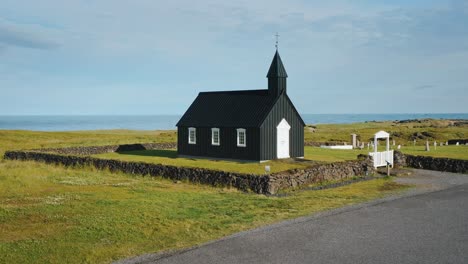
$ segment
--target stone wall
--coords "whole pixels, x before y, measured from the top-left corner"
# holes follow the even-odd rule
[[[295,188],[304,185],[312,184],[332,180],[342,180],[355,177],[371,175],[375,174],[375,171],[372,160],[369,156],[364,159],[353,161],[339,162],[328,164],[321,164],[312,166],[305,169],[295,169],[270,175],[269,179],[269,183],[267,191],[270,193],[275,193],[279,190],[284,189]]]
[[[468,160],[464,160],[444,158],[438,158],[427,156],[417,156],[404,154],[399,151],[395,151],[394,157],[395,165],[400,166],[404,166],[421,169],[450,172],[459,173],[468,173]]]
[[[94,146],[83,146],[77,147],[57,148],[53,148],[35,149],[31,151],[39,152],[54,153],[65,155],[75,155],[86,156],[99,154],[106,153],[127,151],[144,150],[167,149],[174,149],[177,147],[177,143],[143,143],[139,144],[128,144],[116,145]]]
[[[179,167],[159,164],[154,164],[139,162],[132,162],[106,159],[102,159],[86,156],[69,156],[52,153],[39,152],[35,151],[7,151],[5,154],[5,159],[16,160],[30,160],[43,162],[51,164],[60,164],[66,166],[82,167],[83,166],[93,166],[99,169],[107,169],[113,172],[125,172],[123,173],[157,176],[174,180],[185,180],[196,183],[207,184],[214,186],[221,186],[234,187],[243,191],[251,191],[260,194],[274,194],[282,189],[295,188],[305,184],[317,183],[326,180],[338,180],[375,173],[370,158],[364,160],[352,161],[329,164],[323,164],[315,165],[305,169],[281,172],[269,175],[259,175],[228,172],[198,168]]]
[[[121,172],[133,174],[156,176],[160,176],[174,180],[187,180],[191,182],[198,183],[207,184],[215,186],[231,186],[244,191],[251,191],[261,194],[267,194],[268,177],[264,176],[227,172],[197,168],[178,167],[174,166],[158,164],[153,164],[141,162],[132,162],[81,156],[67,156],[58,154],[24,151],[7,151],[4,156],[5,159],[16,160],[30,160],[48,163],[49,164],[60,164],[66,166],[72,167],[93,166],[99,169],[107,169],[113,172]]]
[[[335,141],[320,142],[310,141],[305,141],[304,143],[304,147],[305,146],[319,147],[323,145],[325,146],[340,145],[345,145],[345,142]]]
[[[462,145],[468,144],[468,139],[450,139],[452,140],[448,140],[448,144],[451,145],[456,145],[458,142],[461,146]]]
[[[407,166],[406,159],[407,155],[403,154],[401,151],[395,150],[394,151],[394,167],[405,167]]]

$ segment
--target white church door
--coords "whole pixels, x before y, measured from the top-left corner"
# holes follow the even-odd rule
[[[288,158],[290,157],[289,152],[289,132],[291,127],[290,126],[287,121],[283,118],[277,127],[277,158],[280,159],[284,158]]]

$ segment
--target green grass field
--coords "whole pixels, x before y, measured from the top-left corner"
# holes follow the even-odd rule
[[[307,166],[301,163],[282,161],[271,161],[263,163],[255,162],[246,162],[230,161],[205,159],[183,158],[177,157],[177,150],[144,150],[142,151],[133,151],[118,153],[107,153],[93,156],[100,158],[124,160],[125,161],[134,161],[152,163],[167,165],[189,167],[194,167],[233,172],[256,174],[265,174],[265,165],[270,165],[272,173],[297,168],[304,168]]]
[[[402,148],[401,151],[404,153],[412,155],[427,156],[446,158],[459,159],[468,160],[468,146],[459,146],[452,145],[448,146],[437,146],[435,149],[432,145],[430,148],[430,151],[425,151],[425,147],[421,146],[407,146]]]
[[[145,253],[186,247],[198,244],[240,231],[279,221],[350,204],[370,200],[400,190],[402,186],[394,186],[388,178],[359,183],[335,189],[296,192],[282,198],[242,193],[232,189],[224,189],[186,183],[177,183],[159,178],[114,174],[89,168],[74,169],[32,162],[9,161],[3,160],[0,165],[0,263],[107,263],[118,259]]]
[[[41,148],[67,147],[78,146],[111,145],[121,144],[142,143],[176,142],[176,131],[145,131],[123,130],[110,130],[88,131],[64,132],[43,132],[35,131],[13,130],[0,130],[0,154],[2,157],[6,150],[15,150]]]
[[[316,212],[365,201],[400,191],[406,187],[394,184],[390,179],[381,179],[358,183],[338,188],[318,191],[302,191],[290,192],[284,197],[268,197],[260,195],[242,193],[234,189],[218,188],[181,182],[177,183],[157,177],[153,178],[101,171],[91,168],[67,168],[35,162],[8,161],[0,158],[0,263],[108,263],[118,259],[146,253],[188,247],[240,231],[254,228],[259,226]],[[175,142],[175,131],[112,131],[54,132],[0,131],[0,155],[9,150],[54,147],[154,142]],[[307,140],[322,141],[341,139],[348,141],[350,131],[363,131],[362,135],[382,129],[389,130],[385,127],[379,127],[377,123],[346,125],[319,125],[315,133],[306,132]],[[367,152],[367,150],[334,150],[306,147],[305,159],[327,162],[355,159],[358,154]],[[467,146],[442,147],[425,153],[420,146],[412,147],[405,143],[401,151],[412,154],[442,156],[467,159]],[[468,134],[466,126],[434,128],[434,136],[440,139],[458,137]],[[402,138],[418,129],[429,130],[423,124],[416,128],[408,128],[410,132],[402,132]],[[217,166],[225,168],[224,162],[213,162]],[[173,154],[166,153],[167,159],[173,159]],[[152,156],[133,155],[139,158]],[[271,169],[277,168],[274,162]]]
[[[360,150],[356,149],[352,150],[344,150],[328,149],[317,147],[305,147],[305,159],[316,161],[325,162],[337,162],[349,160],[356,160],[359,154],[368,154],[367,148],[366,150]]]
[[[176,150],[144,150],[142,151],[133,151],[117,153],[109,153],[94,155],[95,157],[109,159],[116,159],[118,160],[144,162],[167,165],[204,168],[210,169],[244,173],[261,174],[265,174],[265,166],[269,165],[272,173],[283,171],[296,168],[300,169],[311,165],[311,163],[288,161],[270,161],[262,163],[254,162],[244,162],[186,158],[178,158]],[[335,162],[349,160],[356,160],[358,154],[367,153],[367,150],[336,150],[324,149],[317,147],[305,147],[305,159],[321,163]]]
[[[398,123],[393,121],[381,122],[354,123],[352,124],[322,124],[316,125],[315,132],[311,132],[309,127],[305,129],[305,141],[314,141],[318,142],[331,141],[350,142],[350,134],[354,133],[359,134],[362,142],[368,142],[372,140],[373,136],[377,131],[382,130],[389,132],[396,141],[396,144],[412,146],[414,134],[420,133],[416,143],[423,146],[427,140],[432,141],[444,142],[450,139],[468,138],[468,124],[456,125],[455,121],[445,120],[426,120],[406,123]]]
[[[108,263],[115,260],[145,253],[188,247],[240,231],[279,221],[350,204],[369,200],[402,190],[403,186],[395,185],[388,179],[380,179],[328,190],[292,192],[288,197],[268,197],[252,194],[246,194],[233,189],[222,189],[182,182],[176,183],[158,177],[154,178],[101,171],[91,168],[67,168],[35,162],[11,161],[0,159],[0,263]],[[172,141],[166,138],[156,138],[159,132],[107,131],[54,133],[14,131],[0,131],[0,148],[2,153],[7,150],[46,147],[61,147],[81,145],[99,145],[144,142]]]

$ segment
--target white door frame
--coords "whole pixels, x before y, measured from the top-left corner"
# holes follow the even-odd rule
[[[291,126],[288,123],[284,117],[279,124],[277,126],[277,158],[279,159],[288,158],[290,157],[289,140],[290,142],[289,134]]]

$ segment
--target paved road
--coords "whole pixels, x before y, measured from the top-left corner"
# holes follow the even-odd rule
[[[387,199],[367,204],[350,207],[287,222],[239,234],[190,250],[170,255],[147,255],[129,261],[135,263],[242,263],[468,263],[468,176],[418,171],[415,175],[398,181],[418,182],[425,193],[413,193],[412,196],[395,199]]]

